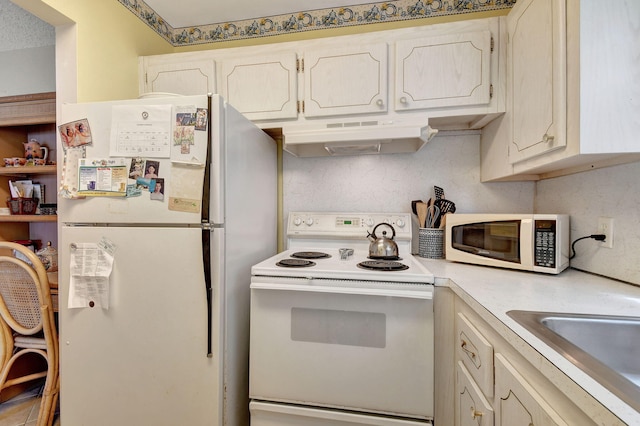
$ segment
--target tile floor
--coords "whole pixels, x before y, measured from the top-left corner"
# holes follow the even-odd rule
[[[40,397],[43,386],[43,382],[34,384],[32,388],[17,396],[5,402],[0,404],[0,425],[5,426],[35,426],[36,424],[41,399]],[[59,414],[57,413],[52,426],[60,426]]]

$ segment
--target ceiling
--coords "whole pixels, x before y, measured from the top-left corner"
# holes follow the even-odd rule
[[[372,1],[360,0],[236,0],[231,1],[227,0],[145,0],[146,4],[150,7],[173,28],[180,28],[245,20],[276,15],[295,14],[299,12],[367,4]]]

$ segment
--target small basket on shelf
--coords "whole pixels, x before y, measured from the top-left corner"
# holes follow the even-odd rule
[[[34,215],[36,211],[38,204],[38,198],[30,198],[21,197],[17,198],[7,198],[7,207],[9,208],[12,215]]]

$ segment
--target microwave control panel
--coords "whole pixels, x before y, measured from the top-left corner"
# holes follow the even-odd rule
[[[534,262],[535,266],[554,268],[556,267],[556,220],[535,220],[535,234],[534,249],[535,257]]]

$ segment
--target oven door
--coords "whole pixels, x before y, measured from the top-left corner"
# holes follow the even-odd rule
[[[384,288],[370,288],[373,284],[350,281],[253,277],[251,288],[250,377],[250,398],[255,399],[337,408],[429,420],[433,418],[434,391],[433,286],[416,284],[380,285]]]

